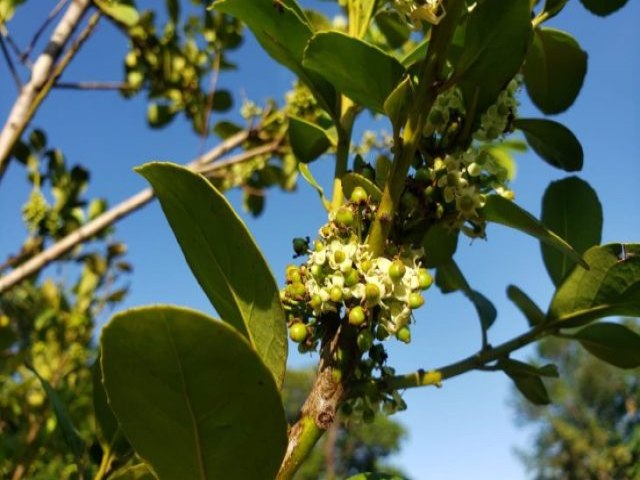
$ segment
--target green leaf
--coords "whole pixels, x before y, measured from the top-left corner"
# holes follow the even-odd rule
[[[360,174],[354,173],[349,173],[342,177],[342,184],[345,195],[348,199],[350,197],[354,189],[359,186],[365,190],[374,202],[379,202],[382,197],[382,192],[378,186]]]
[[[65,443],[71,450],[77,460],[81,459],[83,455],[85,447],[84,442],[73,424],[72,420],[64,403],[56,391],[47,380],[42,377],[31,365],[25,366],[37,377],[46,393],[57,421],[60,432]]]
[[[305,50],[303,63],[304,67],[321,75],[327,80],[340,92],[349,97],[357,103],[378,113],[383,113],[383,106],[385,101],[401,80],[404,73],[404,68],[396,59],[374,46],[338,32],[320,32],[313,36]]]
[[[519,309],[523,313],[531,327],[541,324],[544,320],[545,316],[543,312],[527,294],[517,287],[511,284],[507,289],[507,296]]]
[[[407,23],[397,12],[384,10],[376,15],[375,22],[391,50],[399,48],[409,40],[411,33],[411,31]]]
[[[384,103],[383,107],[392,124],[393,130],[397,135],[405,123],[407,119],[410,107],[413,103],[414,89],[410,76],[406,76],[391,93]]]
[[[360,473],[355,475],[348,478],[347,480],[407,480],[406,478],[396,474],[376,473]]]
[[[231,93],[227,90],[220,89],[214,92],[213,101],[211,105],[213,111],[222,112],[228,111],[233,105],[233,99]]]
[[[578,340],[585,349],[598,358],[617,367],[626,369],[635,368],[640,366],[640,336],[632,330],[625,326],[620,324],[605,322],[590,325],[584,328],[572,335],[574,339]]]
[[[328,211],[330,204],[325,195],[324,190],[322,187],[313,176],[307,164],[299,163],[298,168],[303,178],[316,190],[319,195],[324,206]]]
[[[422,241],[422,245],[425,253],[424,258],[424,267],[429,268],[437,267],[447,263],[451,260],[457,249],[459,231],[449,228],[443,222],[435,224],[428,229]]]
[[[425,38],[419,43],[403,57],[402,57],[400,61],[403,66],[407,69],[417,62],[423,60],[426,56],[429,42],[429,38]]]
[[[282,386],[287,354],[286,321],[276,282],[262,254],[255,243],[249,231],[222,194],[202,176],[174,164],[154,162],[135,169],[150,182],[191,269],[202,288],[222,318],[247,337],[264,362],[272,372],[278,385]]]
[[[156,480],[157,477],[154,475],[147,465],[143,464],[140,464],[132,466],[116,471],[113,475],[108,476],[110,480]]]
[[[546,0],[543,9],[541,13],[547,13],[547,19],[553,18],[555,16],[565,7],[569,0]]]
[[[102,383],[102,375],[100,363],[100,356],[92,367],[93,400],[94,412],[97,426],[100,433],[99,438],[104,451],[108,450],[122,456],[127,454],[131,451],[131,447],[126,439],[110,406],[109,407],[107,396]]]
[[[520,375],[525,375],[545,377],[551,377],[555,378],[559,377],[557,366],[553,364],[548,364],[541,367],[532,365],[508,358],[504,358],[497,361],[496,366],[500,369],[511,374]]]
[[[117,1],[109,0],[95,0],[95,4],[102,12],[104,14],[115,21],[127,27],[133,27],[139,22],[139,14],[132,1],[128,0]]]
[[[485,296],[471,288],[455,261],[452,258],[449,262],[439,265],[436,272],[436,283],[443,293],[450,293],[458,290],[462,291],[473,304],[480,320],[483,333],[483,337],[486,332],[493,324],[497,317],[497,312],[494,306]]]
[[[500,93],[519,71],[526,54],[531,34],[531,24],[529,0],[487,0],[478,3],[469,16],[465,36],[464,48],[460,57],[455,66],[455,75],[459,79],[459,85],[462,90],[466,105],[471,105],[477,91],[476,111],[481,113],[494,103]]]
[[[547,405],[551,403],[545,386],[539,376],[511,372],[505,371],[505,372],[512,380],[517,388],[527,400],[536,405]]]
[[[596,319],[611,316],[631,316],[640,317],[640,244],[608,244],[608,245],[593,247],[584,254],[584,258],[590,267],[589,271],[577,266],[558,288],[552,300],[546,320],[556,322],[563,328],[571,328],[585,325]]]
[[[529,213],[513,202],[498,195],[489,195],[485,205],[480,211],[480,215],[488,221],[499,224],[522,231],[559,250],[567,255],[575,261],[588,268],[588,266],[576,251],[564,240],[556,234],[548,229],[539,221]]]
[[[555,114],[563,112],[573,104],[582,87],[587,68],[587,53],[581,49],[576,40],[565,32],[548,28],[540,28],[535,30],[533,40],[529,48],[523,70],[526,89],[533,103],[545,114]]]
[[[179,0],[166,0],[166,6],[169,17],[171,21],[175,24],[178,22],[180,14],[180,5]]]
[[[558,233],[572,245],[578,253],[583,253],[591,247],[600,244],[603,219],[603,212],[596,193],[588,183],[576,177],[569,177],[562,180],[551,183],[545,192],[542,205],[542,221],[545,226]],[[546,268],[554,284],[558,286],[575,266],[575,262],[563,254],[541,243],[543,260]]]
[[[591,12],[596,15],[601,16],[606,16],[616,11],[624,6],[629,0],[581,0],[581,3]]]
[[[320,127],[314,124],[299,118],[291,116],[289,119],[289,138],[293,152],[297,159],[301,162],[308,163],[316,159],[328,149],[331,144],[330,140],[325,131]]]
[[[535,152],[544,160],[551,165],[566,171],[578,171],[582,169],[583,163],[583,150],[579,141],[573,133],[565,126],[557,122],[545,119],[516,119],[513,124],[515,128],[522,130],[528,143]]]
[[[149,126],[154,129],[161,128],[169,124],[176,116],[176,111],[169,105],[164,104],[150,103],[147,112],[147,121]]]
[[[242,128],[238,125],[228,121],[220,121],[214,126],[213,130],[221,139],[226,139],[242,130]]]
[[[140,457],[150,464],[160,479],[260,479],[274,478],[283,457],[287,443],[287,428],[280,396],[271,374],[254,350],[237,331],[198,312],[169,306],[136,308],[115,315],[103,330],[101,340],[103,380],[110,404],[124,432]]]
[[[336,96],[334,89],[321,76],[304,68],[302,64],[303,54],[305,48],[312,35],[312,29],[302,10],[294,0],[280,0],[275,3],[264,0],[218,0],[213,5],[217,10],[239,18],[249,27],[264,50],[273,58],[296,74],[311,90],[326,111],[335,114]]]

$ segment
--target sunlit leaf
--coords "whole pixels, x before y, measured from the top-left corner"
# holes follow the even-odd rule
[[[127,27],[134,27],[138,22],[139,18],[139,14],[135,6],[131,0],[123,0],[119,1],[115,0],[95,0],[96,6],[107,16],[119,23]]]
[[[270,372],[244,338],[233,328],[197,312],[170,306],[160,306],[128,310],[113,317],[102,332],[101,341],[103,379],[109,402],[123,430],[139,456],[149,463],[161,479],[260,479],[274,478],[284,454],[287,442],[287,428],[279,392]]]
[[[215,189],[204,177],[174,164],[156,162],[147,164],[137,169],[151,184],[189,265],[200,285],[222,318],[247,337],[267,366],[271,369],[278,385],[282,385],[287,355],[287,345],[285,317],[276,282],[262,254],[245,225],[222,194]]]

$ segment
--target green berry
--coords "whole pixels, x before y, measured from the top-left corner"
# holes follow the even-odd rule
[[[431,180],[432,180],[430,170],[426,168],[421,168],[416,171],[416,172],[414,177],[416,181],[421,182],[427,182]]]
[[[286,268],[285,277],[288,282],[293,283],[297,280],[299,283],[300,279],[299,268],[295,265],[288,265]]]
[[[335,286],[333,287],[332,287],[329,293],[330,294],[330,298],[333,302],[338,303],[342,302],[343,296],[342,288]]]
[[[433,186],[429,186],[425,188],[423,192],[425,197],[429,197],[434,194],[434,190]]]
[[[350,324],[354,326],[360,326],[365,322],[366,318],[366,314],[361,306],[354,306],[349,312],[348,319]]]
[[[422,268],[418,270],[418,279],[419,287],[423,290],[430,288],[433,283],[433,279],[429,272],[425,269]]]
[[[307,239],[302,238],[298,237],[299,238],[294,238],[292,242],[293,244],[293,249],[296,255],[300,256],[306,254],[309,249],[309,244],[307,240]]]
[[[351,269],[345,277],[345,285],[348,287],[352,287],[356,285],[359,281],[360,280],[358,272],[354,269]]]
[[[339,250],[335,252],[334,257],[334,258],[337,263],[341,263],[345,261],[346,257],[346,255],[343,251]]]
[[[345,207],[340,207],[336,213],[335,221],[340,225],[345,226],[349,226],[353,225],[354,221],[354,216],[352,212],[349,208]]]
[[[364,188],[358,186],[356,187],[355,187],[351,194],[350,199],[353,203],[360,204],[364,203],[366,202],[368,197],[367,193]]]
[[[410,327],[404,326],[403,327],[399,329],[396,333],[396,338],[400,341],[404,343],[410,343],[411,339],[411,332],[409,328]]]
[[[315,264],[311,266],[310,271],[313,277],[315,278],[319,278],[323,276],[323,270],[321,266]]]
[[[365,287],[365,298],[370,305],[376,304],[380,299],[381,295],[380,288],[374,284],[368,283]]]
[[[306,326],[302,323],[298,322],[293,324],[290,328],[290,336],[291,340],[297,343],[301,343],[305,341],[307,337],[308,333]]]
[[[366,330],[359,333],[357,337],[357,345],[360,351],[364,352],[368,351],[371,347],[373,343],[373,336],[371,332]]]
[[[423,297],[420,293],[414,292],[409,295],[409,297],[408,304],[411,309],[415,309],[420,308],[423,304],[424,306],[425,301]]]
[[[406,267],[402,261],[398,259],[398,260],[393,261],[389,268],[388,273],[389,277],[394,281],[398,281],[402,279],[406,271]]]
[[[321,252],[323,249],[324,251],[324,245],[321,241],[317,240],[314,243],[314,250],[317,252]]]
[[[294,283],[290,286],[292,287],[292,292],[294,297],[302,297],[305,295],[306,291],[305,286],[303,283],[297,282],[298,283]]]

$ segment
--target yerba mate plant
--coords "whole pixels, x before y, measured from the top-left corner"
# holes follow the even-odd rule
[[[263,256],[245,226],[219,191],[205,177],[171,163],[148,163],[137,170],[151,184],[190,267],[222,321],[186,309],[170,306],[144,307],[117,313],[103,330],[100,343],[102,384],[114,417],[97,419],[118,427],[137,454],[136,464],[113,474],[112,478],[209,479],[291,479],[322,434],[341,415],[355,423],[406,408],[400,390],[437,384],[476,369],[506,373],[528,400],[537,404],[550,403],[542,378],[558,376],[554,365],[537,366],[513,359],[512,352],[548,336],[579,343],[598,358],[623,368],[640,366],[640,337],[620,323],[598,321],[614,315],[640,316],[640,244],[600,244],[602,212],[594,189],[574,175],[551,184],[544,196],[543,223],[518,206],[509,184],[513,170],[512,150],[523,148],[510,134],[520,130],[531,148],[546,162],[569,173],[582,169],[582,148],[570,129],[550,119],[520,118],[517,100],[524,90],[545,115],[566,111],[580,92],[588,56],[568,33],[544,27],[545,22],[562,11],[567,1],[493,0],[340,0],[343,16],[331,21],[320,12],[303,9],[295,0],[217,0],[210,8],[243,21],[266,52],[299,78],[280,119],[287,124],[288,143],[302,176],[317,189],[328,216],[318,220],[318,237],[293,239],[297,261],[286,269],[286,285],[280,290]],[[521,290],[511,285],[507,293],[529,322],[529,330],[503,344],[491,346],[487,338],[497,312],[489,300],[469,285],[454,259],[458,237],[484,238],[487,222],[514,228],[541,240],[544,263],[557,289],[545,313]],[[446,293],[460,289],[476,307],[482,328],[482,350],[442,368],[421,369],[430,359],[421,357],[414,373],[398,374],[384,345],[394,339],[410,344],[415,311],[428,308],[432,283]],[[287,357],[287,336],[304,352],[319,352],[318,378],[294,425],[286,423],[280,395]],[[387,119],[393,128],[390,135],[367,134],[358,146],[352,137],[354,125],[367,111]],[[335,174],[330,198],[312,176],[307,163],[335,160]],[[582,0],[586,7],[602,16],[622,6],[623,2]],[[242,111],[247,118],[258,114],[250,103]],[[374,478],[365,472],[353,478]]]

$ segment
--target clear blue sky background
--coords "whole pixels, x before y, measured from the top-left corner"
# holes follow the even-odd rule
[[[589,53],[589,69],[583,91],[574,107],[557,118],[568,125],[582,141],[586,153],[585,168],[579,175],[599,192],[605,215],[603,242],[640,240],[639,194],[640,164],[636,143],[640,135],[640,95],[637,87],[640,76],[640,35],[637,24],[640,15],[640,3],[632,0],[625,9],[604,20],[591,15],[575,0],[571,0],[564,13],[549,25],[570,31]],[[527,447],[532,431],[515,427],[510,382],[499,373],[473,373],[446,382],[442,389],[428,388],[405,392],[409,410],[394,417],[407,426],[410,436],[396,460],[415,480],[500,479],[525,479],[525,470],[513,454],[513,447]],[[62,147],[69,161],[85,164],[93,174],[89,196],[104,196],[113,204],[145,187],[143,180],[131,171],[133,167],[150,160],[188,161],[201,151],[200,141],[181,120],[162,131],[150,131],[145,124],[146,101],[141,96],[126,102],[116,93],[53,91],[32,123],[47,130],[50,145]],[[525,289],[541,306],[547,306],[553,289],[542,264],[537,241],[498,226],[489,226],[487,242],[462,240],[457,257],[471,284],[495,302],[500,315],[489,336],[494,345],[526,330],[526,322],[506,299],[505,289],[511,282]],[[191,275],[158,205],[154,204],[118,225],[117,237],[127,242],[135,269],[125,307],[153,303],[175,303],[214,313]],[[400,372],[439,367],[475,352],[480,342],[478,323],[472,306],[460,295],[442,296],[433,288],[419,314],[410,346],[389,341],[392,363]],[[244,216],[281,283],[285,266],[291,260],[290,241],[294,236],[313,236],[325,219],[315,193],[302,180],[295,195],[270,191],[265,214],[256,220]],[[241,66],[240,72],[222,75],[219,83],[259,101],[271,96],[279,97],[291,86],[292,76],[264,55],[249,34],[243,48],[232,56]],[[126,40],[107,23],[100,23],[96,36],[86,45],[63,78],[68,81],[120,80]],[[15,251],[24,236],[18,205],[24,201],[28,191],[22,168],[13,164],[0,187],[0,258]],[[549,182],[565,176],[529,153],[518,157],[518,175],[513,185],[518,203],[538,216],[542,194]],[[56,2],[32,1],[20,11],[10,27],[19,44],[26,45],[33,30]],[[0,118],[5,119],[16,93],[4,64],[0,63]],[[330,161],[314,163],[312,170],[326,187],[330,187]],[[295,367],[314,363],[316,357],[300,355],[293,348],[289,363]],[[539,116],[523,93],[521,115]],[[240,194],[231,192],[229,197],[240,210]],[[161,2],[143,1],[143,7]]]

